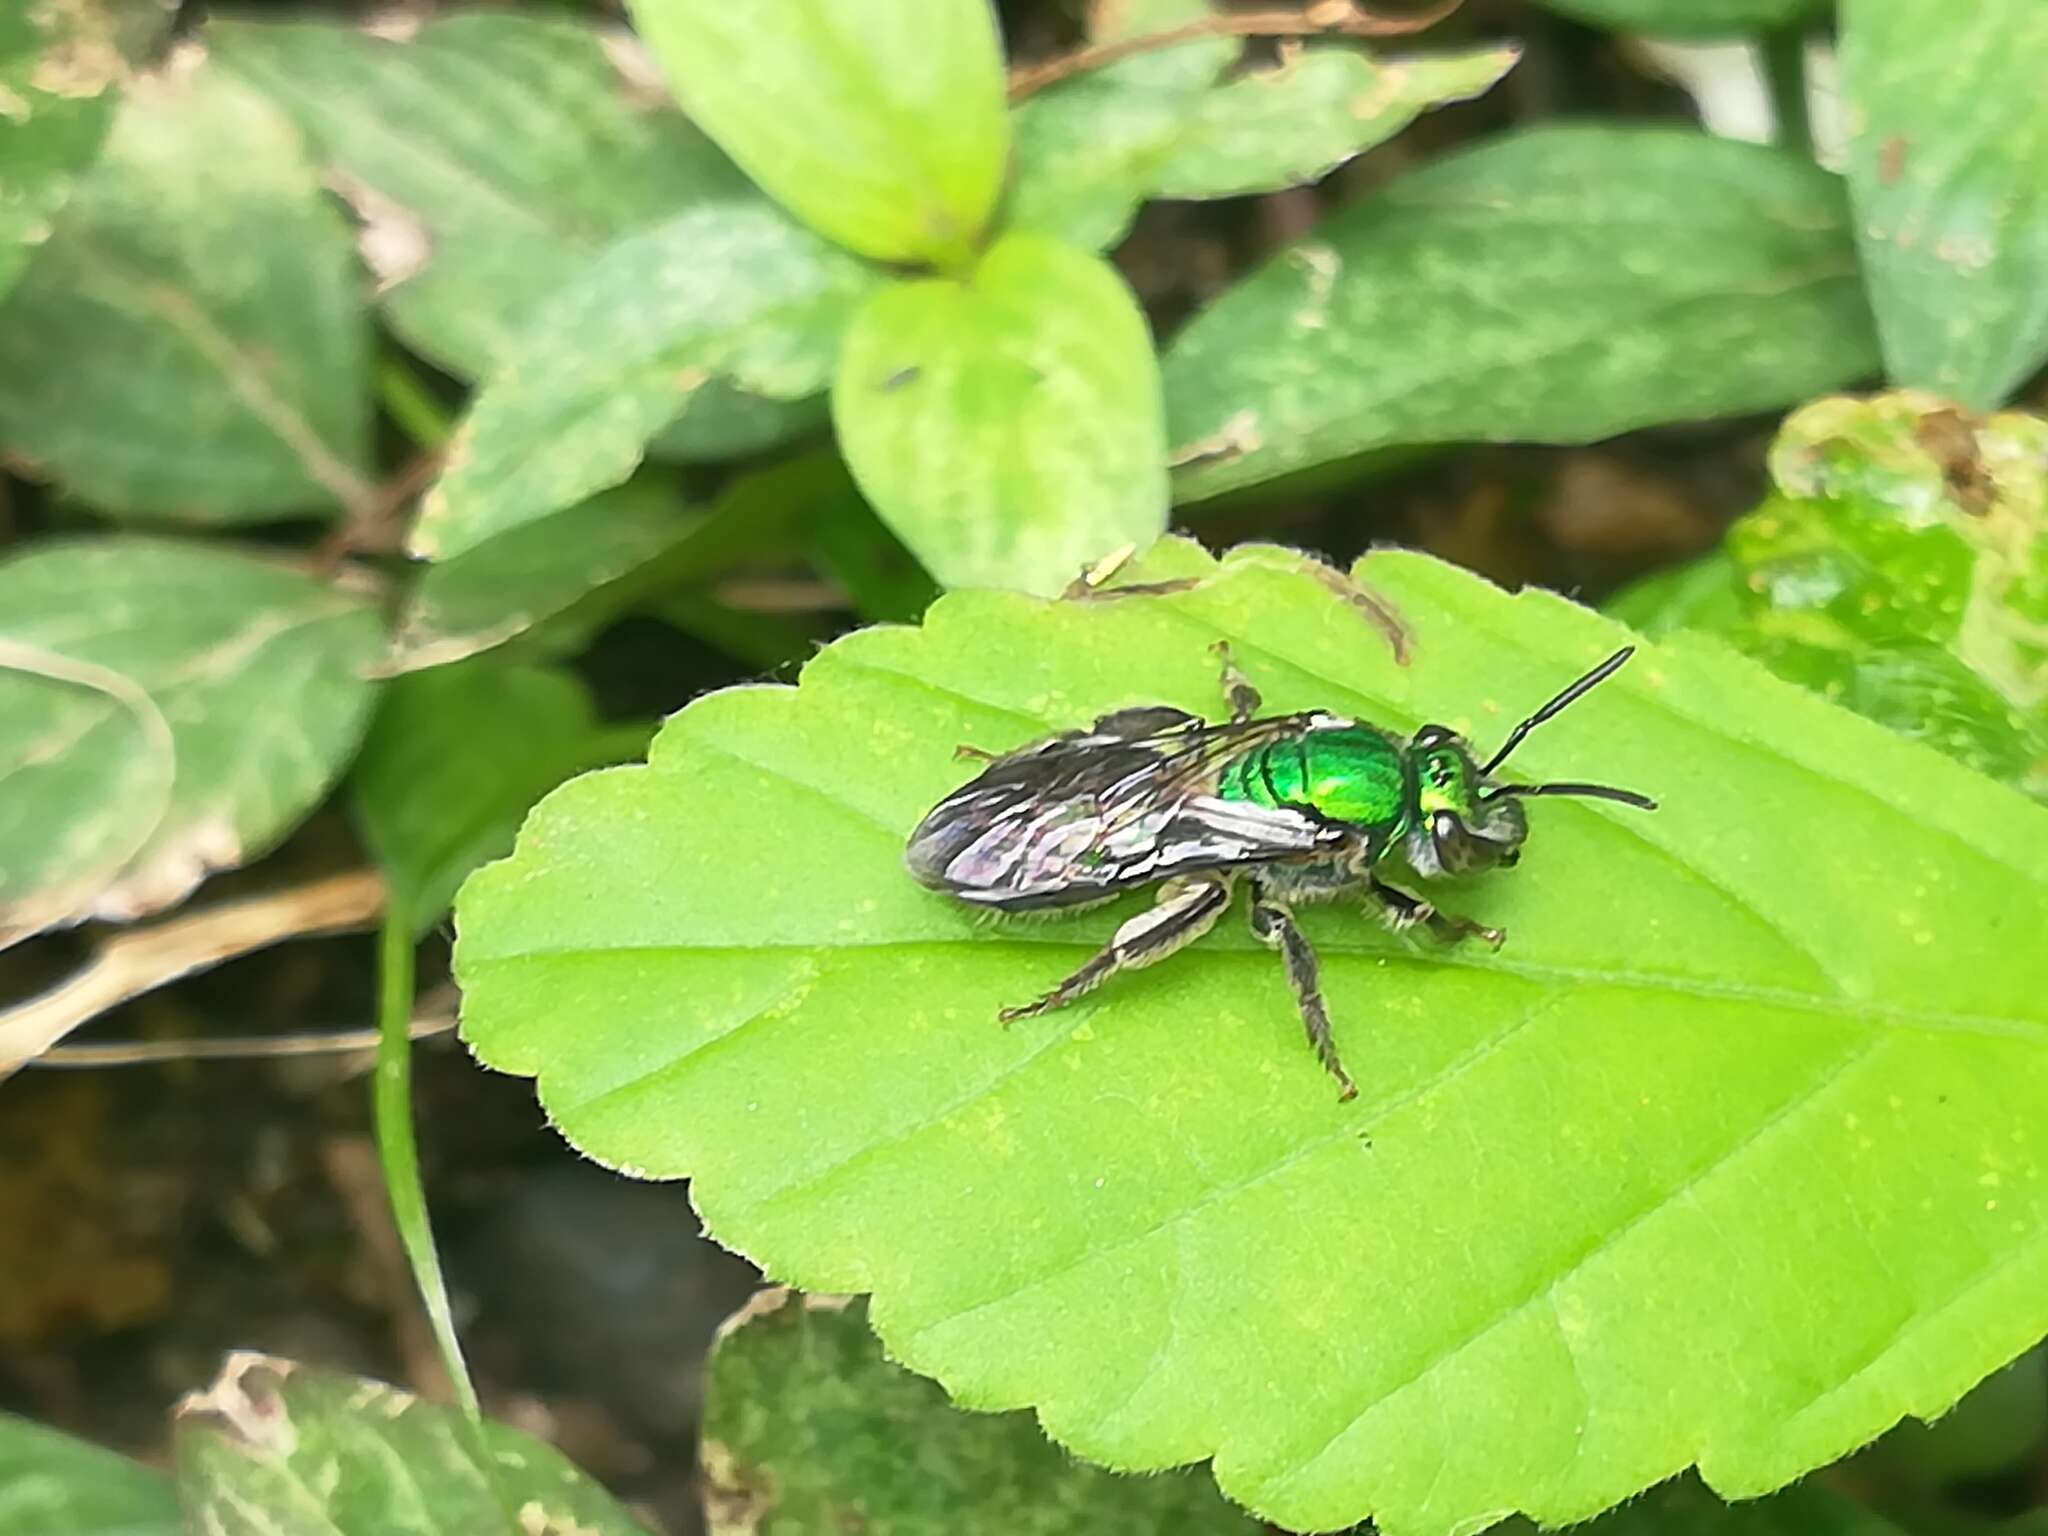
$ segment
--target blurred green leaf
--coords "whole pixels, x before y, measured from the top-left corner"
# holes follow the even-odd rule
[[[36,7],[16,0],[0,6],[0,295],[13,284],[33,248],[44,242],[79,173],[97,152],[111,117],[115,86],[125,72],[119,52],[106,35],[111,18],[97,3]]]
[[[1426,109],[1481,94],[1501,77],[1519,55],[1514,48],[1490,48],[1459,54],[1383,61],[1353,49],[1323,46],[1203,91],[1168,91],[1120,76],[1140,59],[1063,84],[1022,103],[1016,112],[1016,172],[1006,212],[1011,226],[1041,230],[1092,249],[1113,244],[1126,231],[1139,204],[1149,198],[1217,198],[1271,191],[1313,180],[1400,130]]]
[[[817,392],[828,379],[847,320],[876,275],[766,206],[731,204],[707,206],[620,242],[531,313],[517,343],[482,387],[453,442],[445,474],[427,497],[411,540],[414,553],[446,559],[519,526],[559,511],[627,478],[642,459],[649,439],[683,412],[695,392],[721,376],[771,399],[795,399]]]
[[[1126,1477],[1078,1462],[1050,1443],[1027,1413],[975,1414],[954,1408],[939,1387],[887,1361],[858,1301],[762,1292],[722,1331],[709,1363],[702,1453],[709,1536],[840,1536],[853,1529],[875,1536],[951,1536],[961,1532],[1000,1531],[1009,1536],[1062,1536],[1115,1531],[1257,1536],[1262,1527],[1222,1499],[1211,1479],[1191,1468],[1151,1477]]]
[[[1776,29],[1816,17],[1823,12],[1829,0],[1538,0],[1549,9],[1594,25],[1675,37],[1718,37]]]
[[[990,0],[837,0],[831,5],[732,6],[725,0],[632,0],[628,8],[687,112],[766,190],[820,232],[856,252],[885,261],[957,264],[968,258],[995,206],[1003,175],[1007,136],[1000,38]]]
[[[295,570],[212,546],[130,536],[40,543],[0,563],[0,841],[0,943],[88,916],[125,920],[178,902],[211,870],[236,867],[267,850],[325,795],[361,739],[376,688],[364,675],[382,641],[373,603]]]
[[[578,772],[641,754],[650,729],[601,723],[586,685],[566,671],[474,659],[397,679],[388,686],[352,777],[354,800],[368,846],[393,894],[421,933],[438,923],[462,880],[477,866],[506,854],[527,811],[544,793]]]
[[[0,1414],[0,1536],[185,1536],[177,1495],[167,1478],[133,1460],[12,1415]]]
[[[1348,48],[1311,48],[1272,69],[1237,77],[1198,99],[1181,135],[1157,172],[1153,194],[1170,198],[1221,198],[1268,191],[1318,178],[1364,150],[1392,136],[1427,109],[1478,96],[1495,84],[1519,58],[1518,47],[1491,47],[1462,53],[1381,60]]]
[[[1149,544],[1164,528],[1167,509],[1165,454],[1156,365],[1146,320],[1122,278],[1104,261],[1039,235],[1018,232],[997,242],[968,277],[898,281],[872,295],[849,328],[833,392],[833,417],[847,461],[877,513],[941,584],[1057,591],[1090,562],[1126,543]]]
[[[1848,176],[1869,294],[1892,383],[1933,389],[1978,410],[1996,406],[2048,357],[2048,111],[2042,110],[2048,70],[2048,7],[2035,0],[1984,0],[1960,8],[1944,0],[1844,0],[1840,44],[1841,92],[1849,125]]]
[[[831,536],[832,524],[850,515],[871,518],[837,456],[821,451],[768,465],[732,480],[708,507],[689,507],[672,478],[643,472],[622,487],[486,540],[469,551],[425,567],[403,609],[386,670],[403,671],[445,664],[547,626],[551,650],[579,649],[584,635],[644,600],[683,584],[702,581],[752,557],[793,553],[794,530],[805,528],[805,546]]]
[[[1652,635],[1689,627],[1717,634],[1785,677],[2037,797],[2048,798],[2048,420],[2013,412],[1974,422],[1938,398],[1902,391],[1873,398],[1820,400],[1788,419],[1771,454],[1777,493],[1731,529],[1724,551],[1681,572],[1659,577],[1618,599],[1613,611]]]
[[[361,239],[394,330],[424,355],[464,376],[481,375],[509,352],[523,316],[615,240],[659,224],[700,203],[759,197],[738,169],[663,97],[651,98],[613,62],[623,41],[570,16],[475,13],[431,19],[401,40],[322,20],[214,22],[206,33],[215,58],[283,106],[306,134],[365,225]]]
[[[432,562],[422,570],[403,607],[387,667],[398,672],[441,666],[496,647],[626,581],[675,546],[701,522],[704,513],[687,505],[672,478],[644,475],[559,512],[524,523],[448,559]]]
[[[1000,751],[1139,702],[1220,713],[1212,640],[1227,637],[1273,713],[1322,707],[1406,731],[1440,720],[1484,745],[1625,637],[1614,625],[1539,590],[1511,597],[1439,561],[1383,552],[1359,568],[1413,628],[1408,667],[1292,555],[1255,547],[1217,563],[1176,541],[1133,574],[1204,578],[1172,596],[1061,603],[987,592],[941,598],[920,627],[863,630],[815,657],[798,687],[732,690],[700,698],[665,725],[648,763],[573,780],[537,807],[510,859],[473,875],[457,903],[465,1036],[487,1064],[537,1078],[550,1119],[589,1156],[646,1177],[687,1178],[710,1230],[791,1284],[868,1292],[888,1351],[974,1408],[1034,1407],[1054,1438],[1107,1465],[1155,1469],[1214,1454],[1223,1489],[1283,1527],[1323,1531],[1370,1514],[1390,1536],[1472,1531],[1518,1507],[1547,1525],[1582,1519],[1694,1462],[1724,1496],[1768,1492],[1912,1414],[1933,1416],[2048,1329],[2048,949],[2048,811],[1690,636],[1656,646],[1517,752],[1516,778],[1595,778],[1657,795],[1654,816],[1586,800],[1538,803],[1521,867],[1441,895],[1511,935],[1503,952],[1437,950],[1338,906],[1304,913],[1359,1100],[1344,1106],[1307,1048],[1278,963],[1238,922],[1059,1015],[999,1030],[993,1016],[1068,972],[1143,904],[1001,926],[917,887],[902,870],[903,841],[924,810],[967,777],[956,743]]]
[[[608,1494],[544,1442],[488,1420],[481,1427],[492,1458],[488,1468],[477,1462],[457,1411],[383,1384],[251,1354],[230,1355],[212,1389],[186,1398],[177,1409],[174,1440],[180,1493],[191,1529],[226,1536],[472,1536],[518,1532],[522,1536],[646,1536],[646,1532]]]
[[[141,80],[124,96],[105,150],[0,311],[0,444],[109,510],[224,524],[368,504],[368,325],[349,233],[287,121],[256,92],[203,64]]]
[[[1804,398],[1876,370],[1876,352],[1836,178],[1787,153],[1675,129],[1562,126],[1525,130],[1445,159],[1328,218],[1312,235],[1227,292],[1174,339],[1162,365],[1180,498],[1196,499],[1386,445],[1468,441],[1584,442],[1648,424],[1731,414]]]

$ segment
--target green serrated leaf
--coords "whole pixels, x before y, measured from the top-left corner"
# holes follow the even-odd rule
[[[1016,114],[1016,172],[1006,212],[1011,226],[1035,229],[1093,249],[1113,244],[1127,230],[1139,204],[1151,197],[1205,199],[1272,191],[1314,180],[1396,133],[1427,109],[1480,94],[1497,81],[1519,56],[1514,48],[1490,48],[1459,54],[1382,61],[1352,49],[1326,46],[1200,92],[1167,92],[1148,82],[1128,84],[1113,69],[1069,83],[1022,103]]]
[[[1849,0],[1843,5],[1840,53],[1842,95],[1849,123],[1848,177],[1870,298],[1892,383],[1934,389],[1981,410],[1997,405],[2048,357],[2048,114],[2041,111],[2043,78],[2048,76],[2048,9],[2034,0],[1986,0],[1959,10],[1941,0]]]
[[[1390,1536],[1474,1531],[1518,1508],[1547,1524],[1579,1520],[1694,1462],[1724,1496],[1765,1493],[1910,1414],[1931,1416],[2048,1330],[2048,951],[2048,815],[2001,787],[1768,676],[1713,642],[1681,637],[1653,648],[1516,753],[1518,778],[1595,778],[1657,795],[1655,815],[1590,801],[1539,802],[1520,868],[1443,891],[1454,909],[1509,930],[1502,952],[1443,951],[1388,935],[1355,907],[1307,913],[1340,1046],[1363,1092],[1345,1107],[1306,1047],[1278,962],[1233,920],[1169,963],[1114,982],[1069,1012],[999,1030],[995,1010],[1042,993],[1137,908],[994,928],[908,879],[902,841],[926,808],[966,777],[955,743],[998,751],[1140,702],[1220,713],[1212,641],[1227,638],[1273,712],[1327,708],[1408,730],[1438,720],[1485,744],[1623,638],[1615,626],[1541,591],[1513,597],[1426,557],[1377,553],[1360,570],[1414,631],[1409,668],[1292,556],[1253,548],[1216,563],[1175,543],[1140,578],[1204,577],[1175,595],[1062,604],[997,593],[943,598],[920,627],[864,630],[813,659],[800,686],[714,693],[668,722],[646,766],[577,779],[537,807],[511,859],[474,875],[457,904],[465,1034],[487,1064],[537,1077],[550,1118],[591,1157],[645,1177],[687,1177],[710,1229],[781,1279],[822,1291],[869,1291],[890,1353],[976,1408],[1034,1407],[1054,1438],[1109,1466],[1153,1469],[1213,1454],[1223,1490],[1288,1529],[1323,1530],[1371,1515]]]
[[[723,1329],[708,1371],[704,1450],[707,1523],[712,1536],[840,1536],[854,1526],[875,1536],[940,1536],[969,1529],[1082,1536],[1107,1530],[1253,1532],[1261,1528],[1223,1503],[1208,1480],[1187,1469],[1152,1477],[1121,1477],[1073,1462],[1049,1445],[1026,1414],[970,1414],[954,1408],[937,1388],[886,1360],[857,1300],[763,1291]],[[1812,1483],[1761,1501],[1727,1505],[1689,1478],[1663,1486],[1586,1529],[1586,1536],[1895,1536],[1895,1528]],[[1518,1520],[1505,1529],[1523,1536],[1534,1528]]]
[[[834,421],[847,462],[877,513],[941,584],[1057,591],[1090,562],[1128,543],[1148,543],[1163,531],[1167,508],[1165,450],[1156,365],[1146,319],[1121,277],[1106,262],[1037,234],[1017,233],[998,241],[968,277],[899,281],[872,294],[848,330],[833,391]]]
[[[857,252],[885,261],[957,264],[969,258],[997,202],[1008,144],[1000,40],[989,0],[856,0],[735,8],[721,0],[636,0],[628,8],[684,107],[758,184],[824,235]]]
[[[109,510],[220,524],[363,507],[374,493],[368,481],[368,326],[349,233],[287,121],[255,92],[217,70],[202,66],[154,76],[126,93],[103,154],[0,311],[0,443]]]
[[[2048,420],[2015,412],[1972,421],[1938,398],[1901,391],[1867,399],[1833,398],[1817,402],[1788,418],[1771,453],[1777,493],[1731,529],[1724,550],[1623,595],[1614,612],[1656,635],[1684,628],[1713,632],[1777,673],[2042,800],[2048,795]]]
[[[553,1448],[525,1434],[486,1420],[481,1429],[492,1464],[479,1464],[457,1411],[384,1384],[252,1354],[230,1355],[213,1387],[180,1403],[174,1426],[179,1491],[191,1529],[227,1536],[463,1536],[516,1531],[522,1536],[646,1536],[645,1528]]]
[[[214,547],[145,538],[109,537],[37,544],[0,564],[0,840],[0,943],[85,916],[126,919],[175,903],[211,870],[236,867],[268,849],[324,795],[361,739],[376,687],[363,675],[381,645],[381,624],[372,602],[291,569]]]
[[[12,1415],[0,1414],[0,1536],[184,1536],[177,1494],[165,1477],[133,1460]]]
[[[541,796],[574,774],[644,752],[648,732],[645,728],[608,726],[600,722],[587,686],[564,670],[473,660],[400,678],[388,687],[352,776],[354,799],[368,848],[420,933],[437,925],[468,873],[509,851],[519,824]]]
[[[650,439],[683,412],[696,391],[720,377],[769,398],[794,400],[819,391],[829,377],[847,319],[876,278],[872,272],[763,205],[725,204],[693,210],[651,231],[625,238],[531,313],[516,345],[481,390],[451,445],[447,471],[426,498],[412,537],[413,553],[444,560],[625,480],[640,462]]]
[[[1441,161],[1336,216],[1201,313],[1168,349],[1163,366],[1179,498],[1195,499],[1388,445],[1462,441],[1588,441],[1647,424],[1730,414],[1808,397],[1876,370],[1876,354],[1837,181],[1811,163],[1779,151],[1674,129],[1564,126],[1525,130]]]
[[[1676,37],[1718,37],[1773,30],[1795,24],[1821,14],[1828,0],[1538,0],[1550,10],[1596,25]]]
[[[708,1365],[702,1452],[709,1536],[838,1536],[852,1528],[877,1536],[947,1536],[964,1531],[1003,1531],[1008,1536],[1064,1536],[1115,1531],[1256,1536],[1261,1527],[1223,1501],[1210,1478],[1188,1469],[1153,1477],[1122,1477],[1075,1461],[1046,1440],[1028,1414],[982,1415],[956,1410],[936,1386],[887,1361],[866,1322],[866,1306],[843,1298],[794,1296],[780,1290],[760,1293],[722,1330]]]

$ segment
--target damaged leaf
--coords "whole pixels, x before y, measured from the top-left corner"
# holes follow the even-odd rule
[[[179,1495],[192,1529],[229,1536],[475,1536],[489,1531],[529,1536],[646,1536],[646,1530],[601,1488],[545,1443],[489,1420],[479,1427],[492,1461],[480,1465],[459,1413],[389,1385],[254,1354],[229,1355],[215,1384],[179,1403],[173,1425]]]
[[[1187,501],[1391,445],[1481,441],[1584,442],[1652,423],[1732,414],[1798,400],[1875,371],[1878,361],[1838,182],[1812,163],[1779,151],[1674,129],[1553,126],[1521,131],[1446,158],[1325,220],[1314,233],[1226,292],[1174,339],[1162,363],[1179,498]]]
[[[1357,569],[1414,633],[1407,667],[1293,556],[1251,547],[1217,562],[1176,541],[1140,564],[1131,579],[1202,578],[1191,590],[1103,603],[956,592],[912,628],[862,630],[814,657],[797,688],[741,687],[700,698],[664,726],[647,764],[576,779],[537,806],[509,860],[476,873],[456,904],[465,1037],[485,1063],[537,1078],[548,1116],[587,1155],[641,1177],[687,1178],[710,1231],[788,1283],[866,1293],[888,1352],[976,1409],[1033,1408],[1052,1437],[1090,1459],[1136,1471],[1212,1456],[1223,1491],[1285,1529],[1328,1530],[1371,1516],[1388,1536],[1474,1532],[1518,1509],[1547,1526],[1580,1521],[1693,1464],[1723,1497],[1768,1493],[1912,1415],[1929,1419],[2048,1331],[2048,949],[2048,810],[1694,636],[1658,643],[1517,751],[1512,777],[1620,783],[1659,799],[1654,815],[1586,799],[1536,802],[1520,867],[1437,890],[1451,910],[1508,930],[1500,952],[1392,935],[1350,903],[1303,913],[1357,1100],[1344,1105],[1307,1047],[1279,964],[1236,916],[1166,963],[1117,979],[1065,1012],[997,1028],[997,1008],[1033,998],[1090,954],[1144,899],[1030,923],[992,924],[920,887],[903,871],[904,839],[927,808],[974,773],[954,747],[1002,751],[1128,705],[1222,712],[1212,641],[1226,638],[1273,713],[1324,707],[1406,732],[1437,720],[1484,744],[1630,636],[1548,592],[1509,595],[1436,560],[1379,552]]]
[[[1974,420],[1937,397],[1903,391],[1867,399],[1831,398],[1807,406],[1786,421],[1770,455],[1776,493],[1730,529],[1723,549],[1692,566],[1660,574],[1617,600],[1615,612],[1653,635],[1687,627],[1718,635],[1783,676],[2041,800],[2048,800],[2048,420],[2016,411]]]
[[[376,687],[363,675],[381,647],[379,616],[371,602],[286,568],[217,548],[143,537],[44,541],[0,564],[0,849],[0,944],[87,916],[125,920],[177,903],[211,870],[236,867],[268,849],[322,798],[360,741]]]
[[[627,478],[640,462],[650,439],[683,412],[697,390],[719,378],[771,399],[795,400],[818,391],[828,380],[844,326],[877,275],[767,207],[728,203],[699,209],[618,243],[530,315],[517,343],[485,382],[451,444],[447,470],[427,497],[412,537],[413,553],[436,559],[452,557],[506,531],[559,511]]]

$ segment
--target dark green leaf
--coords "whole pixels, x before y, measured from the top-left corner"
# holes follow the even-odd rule
[[[646,1536],[645,1528],[550,1446],[504,1426],[486,1421],[482,1430],[491,1465],[480,1465],[458,1413],[383,1384],[250,1354],[231,1355],[211,1390],[187,1398],[176,1412],[175,1443],[179,1491],[192,1529],[213,1536],[602,1536]]]
[[[997,201],[1007,144],[1000,41],[989,0],[837,0],[831,5],[732,6],[725,0],[635,0],[628,8],[686,109],[759,184],[821,233],[857,252],[887,261],[959,263],[968,257]]]
[[[576,773],[643,752],[648,731],[602,725],[585,686],[569,672],[473,660],[400,678],[388,687],[352,777],[354,797],[367,844],[393,893],[421,932],[438,923],[462,880],[477,866],[505,855],[526,812],[543,794]]]
[[[1657,578],[1616,601],[1616,614],[1656,635],[1685,627],[1714,633],[1766,664],[1771,670],[2039,798],[2048,799],[2048,424],[2039,417],[2008,412],[1974,423],[1938,398],[1905,392],[1868,399],[1819,401],[1787,420],[1772,454],[1778,494],[1732,528],[1724,550],[1681,572]]]
[[[0,941],[87,916],[129,918],[177,902],[211,870],[236,867],[268,849],[324,796],[361,739],[376,687],[363,676],[382,644],[378,614],[366,597],[337,589],[300,572],[218,548],[153,539],[111,537],[33,546],[0,564],[0,871]]]
[[[255,91],[203,65],[157,76],[125,96],[104,152],[0,312],[0,443],[110,510],[225,523],[367,504],[368,326],[349,233],[287,121]]]
[[[576,503],[629,477],[653,436],[685,410],[695,392],[719,377],[774,399],[797,399],[820,390],[828,379],[848,317],[875,279],[872,272],[763,205],[710,205],[619,243],[535,310],[499,369],[488,378],[452,444],[447,471],[426,499],[412,541],[414,552],[442,560]]]
[[[1140,702],[1220,713],[1213,640],[1227,637],[1273,713],[1322,707],[1408,731],[1431,719],[1495,744],[1515,719],[1628,637],[1550,593],[1507,595],[1438,561],[1383,552],[1359,569],[1413,629],[1409,667],[1293,556],[1251,548],[1218,563],[1172,543],[1134,574],[1203,578],[1173,595],[1057,604],[1005,593],[950,594],[914,629],[885,626],[842,639],[808,664],[800,688],[737,689],[700,698],[665,726],[647,765],[577,779],[536,808],[511,859],[474,875],[457,904],[465,1035],[488,1064],[533,1076],[554,1124],[610,1167],[688,1178],[710,1230],[784,1280],[823,1291],[868,1291],[889,1352],[975,1408],[1034,1407],[1054,1438],[1110,1466],[1154,1469],[1213,1454],[1223,1489],[1286,1528],[1323,1531],[1372,1514],[1391,1536],[1473,1531],[1517,1508],[1550,1525],[1579,1520],[1695,1462],[1724,1496],[1766,1493],[1913,1414],[1930,1418],[2048,1330],[2048,949],[2048,811],[1696,637],[1656,645],[1516,753],[1516,778],[1602,779],[1657,795],[1655,815],[1590,801],[1538,802],[1519,868],[1444,888],[1441,900],[1510,934],[1500,954],[1393,937],[1355,906],[1306,912],[1340,1045],[1363,1093],[1343,1106],[1307,1048],[1277,960],[1236,922],[1062,1014],[998,1029],[994,1015],[1068,973],[1142,903],[1048,921],[997,926],[913,884],[902,842],[925,809],[972,774],[955,744],[1001,751]]]
[[[184,1536],[177,1494],[165,1478],[131,1459],[13,1416],[0,1413],[0,1536]]]
[[[1180,495],[1190,500],[1387,445],[1461,440],[1583,442],[1647,424],[1729,414],[1801,399],[1875,370],[1876,354],[1837,181],[1812,164],[1779,151],[1663,128],[1551,127],[1524,131],[1447,159],[1330,218],[1314,234],[1224,295],[1173,342],[1163,366]]]
[[[1944,0],[1845,0],[1841,36],[1841,87],[1849,124],[1849,179],[1870,296],[1892,383],[1930,388],[1981,410],[1997,405],[2048,357],[2048,112],[2043,112],[2043,81],[2048,78],[2048,7],[2035,0],[1982,0],[1960,8]]]
[[[977,1415],[954,1408],[939,1387],[889,1362],[866,1323],[866,1305],[843,1298],[797,1296],[778,1290],[761,1293],[721,1333],[708,1369],[703,1451],[707,1522],[711,1536],[841,1536],[853,1529],[875,1536],[939,1536],[998,1530],[1009,1536],[1079,1536],[1091,1532],[1176,1533],[1257,1536],[1262,1527],[1226,1503],[1209,1477],[1188,1468],[1154,1477],[1124,1477],[1077,1461],[1049,1443],[1028,1414]]]
[[[996,243],[969,277],[898,281],[872,295],[848,331],[833,394],[834,420],[847,461],[879,516],[943,585],[1059,590],[1090,562],[1126,543],[1148,543],[1163,530],[1167,508],[1165,456],[1156,366],[1145,318],[1121,277],[1106,262],[1038,235],[1019,232]]]
[[[1540,0],[1547,8],[1592,24],[1667,36],[1690,37],[1718,37],[1777,29],[1820,15],[1828,0]]]

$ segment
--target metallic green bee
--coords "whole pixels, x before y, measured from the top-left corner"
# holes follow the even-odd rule
[[[1238,876],[1249,884],[1251,931],[1282,954],[1311,1045],[1348,1100],[1357,1091],[1334,1050],[1314,952],[1294,921],[1289,903],[1355,894],[1376,904],[1396,931],[1421,924],[1446,941],[1478,936],[1499,947],[1504,933],[1446,913],[1381,879],[1377,869],[1398,854],[1417,875],[1465,874],[1516,863],[1528,829],[1520,799],[1543,795],[1592,797],[1654,811],[1655,801],[1630,790],[1580,782],[1501,783],[1492,774],[1529,734],[1615,672],[1633,652],[1624,647],[1523,720],[1483,765],[1450,728],[1428,724],[1406,741],[1368,724],[1319,711],[1256,719],[1260,697],[1219,644],[1231,721],[1216,725],[1170,706],[1126,708],[1104,715],[1088,726],[992,759],[982,773],[931,810],[908,840],[906,865],[921,884],[982,908],[1011,913],[1083,907],[1163,879],[1156,905],[1123,923],[1105,948],[1037,1001],[1001,1012],[1004,1022],[1062,1007],[1118,972],[1154,964],[1205,933],[1229,905]]]

